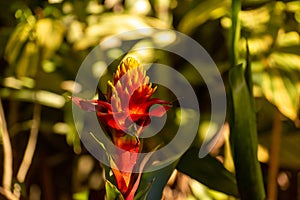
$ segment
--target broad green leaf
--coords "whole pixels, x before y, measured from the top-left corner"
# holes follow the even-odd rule
[[[269,35],[261,34],[256,37],[252,37],[248,39],[249,48],[252,56],[259,56],[264,55],[264,54],[269,52],[273,44],[273,38]],[[246,54],[246,52],[247,50],[243,48],[246,47],[246,40],[245,38],[241,38],[239,42],[240,55],[241,54]]]
[[[256,119],[253,101],[251,94],[249,93],[249,89],[245,79],[245,71],[241,65],[232,68],[229,72],[230,100],[229,104],[231,113],[230,118],[230,140],[235,168],[239,192],[242,199],[264,199],[265,197],[264,189],[261,170],[257,157],[257,152],[258,144],[257,140]],[[246,74],[247,78],[250,74]],[[251,70],[247,70],[248,73]]]
[[[270,16],[272,11],[272,7],[274,10],[274,5],[270,4],[265,4],[267,5],[260,6],[254,9],[247,9],[240,11],[240,15],[241,25],[243,30],[248,30],[257,34],[258,33],[266,34],[266,30],[265,29],[266,23],[269,23]],[[255,38],[258,39],[260,38]]]
[[[149,161],[149,160],[153,154],[160,146],[158,146],[155,148],[144,157],[142,159],[139,165],[139,175],[132,189],[132,193],[129,195],[133,195],[133,191],[134,193],[134,200],[144,200],[147,198],[153,199],[157,199],[161,198],[163,188],[164,188],[175,167],[177,162],[175,162],[160,170],[159,170],[152,172],[143,173],[144,170]],[[155,182],[155,179],[160,179],[160,180]],[[156,194],[150,194],[154,192]],[[150,196],[152,197],[148,197],[148,193]],[[158,193],[157,191],[162,191]]]
[[[126,14],[106,13],[98,17],[98,23],[89,24],[85,30],[84,35],[80,40],[75,41],[74,46],[74,50],[83,50],[89,47],[97,45],[101,39],[105,38],[105,37],[114,35],[143,28],[148,28],[152,27],[161,28],[170,28],[167,24],[160,20],[154,18],[148,17],[143,17],[130,15]],[[128,34],[123,36],[122,40],[130,40],[139,38],[144,35]]]
[[[55,51],[60,47],[63,40],[64,34],[64,27],[61,22],[61,21],[48,18],[44,18],[37,21],[35,29],[36,29],[36,34],[37,42],[42,48],[43,46],[43,59],[46,59],[52,56]]]
[[[235,176],[224,167],[221,162],[212,156],[208,155],[201,159],[198,157],[199,153],[199,149],[195,148],[191,148],[182,156],[176,168],[180,171],[188,175],[193,178],[212,189],[228,194],[228,195],[239,196],[236,183]]]
[[[149,184],[144,187],[146,188],[144,188],[136,193],[134,199],[137,200],[145,200],[147,196],[149,190],[152,184],[152,181],[148,183]]]
[[[266,97],[268,101],[275,105],[279,110],[284,115],[292,120],[297,120],[297,110],[299,102],[299,91],[296,83],[299,82],[299,77],[294,74],[288,73],[278,69],[270,69],[267,73],[263,73],[261,82],[259,83],[263,92],[264,96]]]
[[[291,53],[273,52],[267,59],[267,65],[260,71],[255,72],[253,75],[255,81],[255,85],[259,86],[262,92],[262,94],[268,101],[276,106],[282,114],[292,120],[297,120],[297,111],[299,104],[299,87],[298,83],[300,80],[300,71],[299,69],[300,59],[299,55],[296,55]]]
[[[297,70],[299,71],[300,69],[300,56],[292,53],[274,52],[268,57],[269,66],[273,68],[280,68],[284,69],[288,71]]]
[[[167,183],[171,175],[175,168],[178,161],[175,161],[175,162],[159,170],[151,172],[147,172],[142,174],[141,180],[136,196],[139,197],[134,199],[136,200],[143,200],[147,199],[148,200],[157,199],[161,199],[163,190]],[[145,190],[147,191],[145,195]],[[149,188],[150,185],[150,190]]]
[[[107,180],[106,181],[105,187],[106,191],[106,199],[111,200],[124,200],[124,199],[121,193],[117,188],[117,187]]]
[[[252,62],[253,66],[253,77],[255,81],[255,85],[257,90],[256,96],[260,97],[264,96],[269,102],[276,106],[283,115],[292,120],[297,120],[297,110],[299,106],[299,93],[300,67],[299,44],[300,37],[295,28],[291,27],[286,27],[284,19],[282,16],[286,14],[289,3],[284,3],[280,1],[275,2],[270,2],[262,6],[252,9],[241,11],[241,25],[248,38],[249,44],[249,49],[254,62]],[[239,47],[241,55],[247,55],[245,48],[246,38],[240,38],[240,47]],[[288,8],[294,11],[298,9],[294,4],[290,4],[292,7]],[[230,65],[234,66],[237,64],[235,63]]]
[[[178,30],[186,34],[191,34],[195,29],[196,28],[210,19],[215,19],[219,18],[223,16],[227,13],[227,6],[228,2],[223,0],[205,0],[200,3],[193,9],[186,14],[181,20],[178,26]]]

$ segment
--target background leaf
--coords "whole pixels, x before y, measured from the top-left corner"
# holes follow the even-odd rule
[[[191,148],[183,155],[178,164],[176,168],[180,171],[186,174],[214,190],[216,190],[232,196],[239,196],[236,183],[235,176],[224,167],[220,161],[213,157],[209,155],[205,156],[205,157],[200,159],[198,153],[199,155],[199,149],[195,148]]]
[[[141,181],[138,189],[136,195],[138,198],[134,200],[142,200],[146,199],[148,200],[157,199],[161,199],[163,190],[168,181],[176,166],[177,162],[177,161],[159,170],[151,172],[147,172],[142,174]],[[146,194],[145,190],[147,190]]]
[[[202,1],[194,8],[184,15],[180,22],[178,26],[178,30],[186,34],[192,34],[192,31],[194,31],[196,27],[197,27],[209,20],[212,19],[218,18],[223,16],[226,14],[227,10],[228,1],[218,0],[211,0],[209,1],[205,0],[207,1]]]

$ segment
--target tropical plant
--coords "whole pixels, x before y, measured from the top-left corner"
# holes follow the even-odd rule
[[[65,195],[69,199],[93,199],[95,194],[96,198],[121,199],[160,199],[173,172],[187,174],[193,180],[188,183],[189,191],[185,198],[190,199],[208,198],[213,199],[265,199],[265,192],[269,198],[276,199],[277,190],[282,188],[277,179],[280,169],[285,169],[284,174],[296,178],[300,165],[296,149],[299,136],[299,97],[300,63],[299,46],[300,1],[210,0],[197,1],[151,0],[98,1],[94,0],[78,1],[69,0],[25,1],[14,0],[10,2],[1,2],[0,29],[1,74],[0,79],[0,139],[3,149],[0,156],[3,163],[0,168],[2,181],[0,192],[2,196],[11,199],[26,198],[38,193],[42,199],[58,199]],[[167,43],[154,37],[145,39],[130,35],[124,35],[117,41],[109,40],[112,36],[142,28],[153,28],[174,30],[188,35],[204,47],[218,67],[227,90],[228,111],[227,121],[222,128],[217,127],[221,135],[213,150],[203,158],[199,159],[199,150],[204,142],[204,138],[211,115],[209,95],[204,80],[187,61],[174,54],[152,49],[136,50],[145,46],[176,44],[169,34]],[[201,114],[198,133],[193,143],[181,157],[164,168],[153,172],[133,173],[131,169],[142,169],[150,158],[126,158],[126,151],[138,153],[144,150],[155,151],[159,144],[168,144],[178,129],[182,115],[187,124],[200,112],[190,109],[178,109],[176,98],[167,88],[151,86],[140,65],[156,62],[171,66],[183,75],[192,86],[198,98]],[[115,157],[107,155],[111,165],[99,167],[97,159],[92,158],[80,139],[85,134],[92,134],[99,148],[106,148],[97,138],[97,132],[89,133],[86,121],[82,121],[80,130],[74,125],[72,101],[84,110],[97,112],[100,123],[112,143],[124,150]],[[82,86],[74,81],[81,64],[95,46],[104,41],[110,41],[103,51],[103,59],[113,61],[108,67],[104,62],[98,62],[93,68],[92,76],[97,77],[102,74],[97,91],[83,91],[87,94],[98,94],[98,99],[83,99],[73,95]],[[151,139],[139,138],[150,122],[150,116],[162,117],[167,114],[166,125],[159,134]],[[294,189],[289,194],[279,191],[278,199],[292,198]],[[130,99],[129,108],[121,102],[124,96]],[[268,159],[263,158],[263,147],[269,148]],[[128,127],[127,121],[134,121],[140,128],[133,126]],[[136,85],[143,84],[141,91],[135,93]],[[128,49],[127,53],[120,47],[120,43]],[[93,85],[87,77],[86,86]],[[161,75],[167,81],[172,80],[166,75]],[[149,109],[156,103],[156,109]],[[294,182],[291,187],[298,188]]]

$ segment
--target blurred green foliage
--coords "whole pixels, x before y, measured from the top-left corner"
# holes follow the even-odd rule
[[[203,46],[214,60],[223,76],[225,85],[228,86],[228,73],[230,66],[230,51],[236,52],[236,63],[245,63],[247,54],[246,41],[248,41],[253,79],[253,93],[256,98],[257,126],[259,134],[263,137],[271,130],[274,110],[278,109],[285,117],[285,134],[298,138],[299,117],[300,45],[300,1],[247,0],[242,2],[242,9],[239,15],[240,31],[235,46],[231,50],[230,37],[233,22],[231,18],[231,1],[217,0],[126,0],[122,1],[104,0],[100,1],[94,0],[53,0],[25,1],[13,0],[0,2],[0,48],[1,58],[0,95],[4,103],[4,108],[14,151],[14,171],[16,171],[23,155],[32,121],[33,102],[43,105],[37,150],[26,182],[27,190],[38,183],[41,188],[43,197],[54,195],[56,199],[65,195],[71,200],[72,193],[84,191],[85,198],[87,188],[98,189],[104,186],[100,184],[95,188],[81,180],[74,178],[80,156],[87,153],[81,143],[73,123],[71,105],[68,98],[74,90],[74,81],[78,68],[90,51],[103,40],[116,34],[145,27],[168,28],[180,31],[190,36]],[[208,92],[201,77],[196,76],[191,66],[175,55],[157,51],[148,51],[137,55],[143,63],[157,61],[172,66],[186,77],[193,86],[199,98],[202,119],[201,124],[206,123],[210,116]],[[282,149],[288,149],[290,153],[285,155],[280,162],[292,169],[299,169],[299,163],[293,145],[284,143]],[[236,196],[235,183],[225,169],[219,173],[230,177],[228,191],[220,191]],[[107,57],[113,58],[124,53],[117,48],[105,52]],[[104,83],[111,78],[112,68],[99,82]],[[193,145],[199,147],[202,139],[200,128],[199,136]],[[52,181],[52,186],[46,191],[43,181]],[[102,170],[93,165],[89,176]],[[219,165],[210,159],[212,169],[220,169]],[[188,167],[181,164],[189,158],[184,157],[180,165],[182,172]],[[190,168],[190,175],[198,176],[196,170]],[[270,147],[268,139],[263,139],[263,144]],[[140,41],[133,49],[148,41]],[[167,95],[163,88],[159,95]],[[56,175],[49,178],[46,173],[52,173]],[[169,130],[175,130],[176,126],[170,125]],[[161,140],[170,141],[170,135]],[[209,186],[206,176],[203,182]],[[129,37],[123,41],[135,40]],[[100,83],[101,90],[107,90]],[[217,183],[213,189],[220,189]],[[95,73],[102,68],[98,66]],[[175,123],[177,117],[171,119]],[[39,169],[45,170],[40,174]],[[48,159],[45,164],[43,158]],[[149,142],[148,146],[155,145]],[[67,179],[60,178],[66,175]],[[226,155],[222,150],[220,154]],[[208,198],[214,199],[213,195]]]

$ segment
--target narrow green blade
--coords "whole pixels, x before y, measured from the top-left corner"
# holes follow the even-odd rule
[[[234,161],[239,192],[242,199],[257,200],[265,198],[261,169],[257,157],[257,148],[258,144],[257,140],[256,119],[253,97],[249,92],[249,89],[245,79],[245,72],[241,64],[232,68],[229,73],[230,99],[229,103],[231,111],[230,122],[230,140],[233,158]],[[250,77],[247,73],[246,77]]]
[[[106,199],[111,200],[124,200],[124,199],[121,193],[117,188],[117,187],[110,182],[108,181],[107,180],[105,185],[106,193]]]

